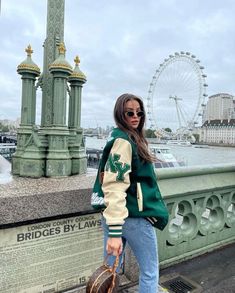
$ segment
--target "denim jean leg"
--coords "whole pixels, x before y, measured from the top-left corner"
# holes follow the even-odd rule
[[[103,216],[101,219],[103,231],[104,237],[104,252],[103,250],[104,259],[107,255],[106,246],[108,238],[108,234],[109,230],[108,225],[107,225],[105,220]],[[126,240],[125,239],[121,239],[123,240],[123,249],[121,255],[119,257],[119,264],[116,271],[119,272],[120,272],[120,270],[122,263],[123,256],[126,244]],[[110,255],[107,260],[107,262],[109,266],[113,266],[114,262],[116,258],[115,256],[111,255]]]
[[[155,230],[152,226],[146,219],[142,218],[127,218],[123,227],[123,235],[126,239],[132,250],[136,258],[139,265],[140,272],[139,281],[139,293],[158,293],[159,269],[158,259],[157,244],[157,240]]]

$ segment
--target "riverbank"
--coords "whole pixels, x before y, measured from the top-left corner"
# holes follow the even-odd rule
[[[196,143],[191,145],[204,145],[211,146],[226,147],[235,147],[235,144],[229,144],[215,143]]]
[[[193,146],[200,145],[212,146],[225,147],[235,147],[235,144],[229,144],[219,143],[201,142],[198,142],[190,144]],[[156,138],[147,138],[148,143],[155,144],[153,143],[158,144],[167,144],[168,140],[160,140]],[[169,145],[171,145],[170,143]]]

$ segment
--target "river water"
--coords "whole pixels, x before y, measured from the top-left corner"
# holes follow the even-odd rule
[[[189,146],[185,146],[167,145],[173,155],[179,160],[183,160],[187,166],[206,165],[218,164],[227,163],[235,163],[235,147],[226,147],[210,146],[202,148],[195,145]],[[86,146],[92,148],[102,149],[106,143],[106,139],[98,139],[94,137],[86,137]]]
[[[190,147],[184,146],[170,146],[171,151],[177,158],[179,157],[183,159],[186,163],[187,166],[204,165],[220,164],[225,163],[233,163],[233,161],[235,165],[235,148],[233,147],[224,147],[212,146],[208,146],[208,148],[199,148],[195,145],[194,145]]]

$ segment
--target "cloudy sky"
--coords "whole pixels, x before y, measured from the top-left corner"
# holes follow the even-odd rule
[[[171,54],[182,51],[194,54],[205,68],[203,72],[207,75],[206,82],[208,83],[207,94],[210,95],[222,92],[235,95],[235,0],[102,0],[65,0],[65,31],[66,59],[73,65],[73,59],[78,54],[81,60],[80,68],[87,75],[87,82],[84,86],[82,100],[82,127],[91,127],[113,125],[112,112],[116,97],[123,93],[128,92],[142,96],[145,102],[148,95],[149,85],[156,70],[163,61]],[[14,120],[20,116],[21,100],[21,78],[16,72],[17,67],[25,58],[24,48],[30,43],[34,51],[32,58],[42,70],[43,58],[43,50],[42,45],[46,35],[46,17],[47,1],[13,0],[1,0],[0,29],[1,40],[0,53],[0,119],[10,119]],[[169,126],[172,116],[162,108],[163,115],[169,120]],[[40,116],[40,94],[37,103],[37,115]],[[162,103],[166,108],[171,101],[167,99]]]

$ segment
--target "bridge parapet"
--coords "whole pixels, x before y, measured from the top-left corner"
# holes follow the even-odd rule
[[[77,175],[64,178],[41,178],[37,179],[16,177],[11,182],[0,186],[0,255],[5,260],[0,269],[0,274],[4,280],[3,287],[6,293],[24,291],[32,293],[46,289],[56,292],[78,286],[78,292],[84,292],[84,285],[92,271],[102,262],[103,247],[99,213],[94,213],[90,205],[90,198],[92,186],[95,178],[95,173],[89,173],[85,175]],[[158,239],[160,264],[162,268],[207,252],[235,241],[235,166],[229,164],[206,167],[160,169],[156,170],[160,189],[170,213],[170,220],[164,231],[157,231]],[[123,275],[125,282],[133,282],[138,280],[138,270],[135,259],[128,248],[124,258]],[[28,278],[30,274],[30,285]]]
[[[229,243],[235,241],[235,165],[215,165],[208,167],[203,167],[164,169],[159,169],[157,172],[159,182],[159,186],[170,213],[169,223],[163,232],[159,232],[158,236],[160,259],[161,264],[163,267],[195,256],[209,251]]]

